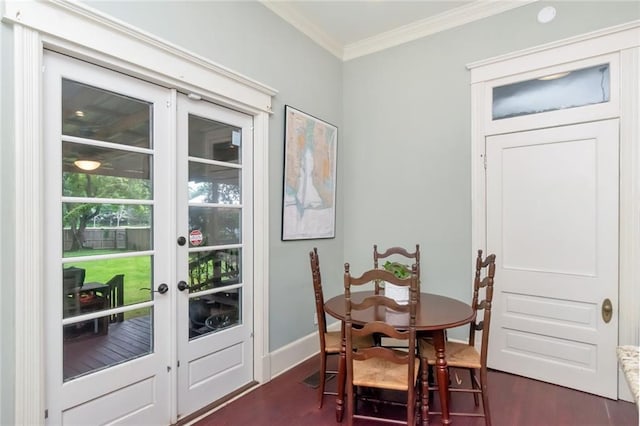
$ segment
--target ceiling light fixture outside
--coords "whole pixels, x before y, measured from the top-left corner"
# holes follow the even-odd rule
[[[545,24],[550,22],[555,19],[556,15],[556,10],[553,6],[548,6],[541,9],[538,14],[537,17],[538,22],[541,23]]]
[[[75,162],[74,160],[74,165],[79,168],[86,171],[91,171],[96,169],[100,167],[101,163],[99,161],[89,160],[76,160]]]
[[[551,80],[559,79],[565,77],[571,73],[572,72],[568,71],[566,72],[562,72],[553,74],[538,78],[538,80],[544,80],[542,81]]]

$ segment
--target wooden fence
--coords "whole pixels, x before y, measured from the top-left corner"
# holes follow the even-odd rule
[[[146,228],[103,227],[99,228],[87,228],[84,232],[84,248],[101,249],[143,250],[151,250],[151,243],[150,228]],[[72,233],[70,229],[64,229],[63,233],[64,241],[64,251],[69,250],[72,245]]]

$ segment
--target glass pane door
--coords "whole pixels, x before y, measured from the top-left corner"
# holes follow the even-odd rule
[[[189,115],[188,205],[189,237],[189,290],[191,294],[189,302],[189,338],[193,339],[209,333],[214,333],[242,322],[239,300],[242,292],[242,245],[241,220],[242,210],[240,201],[242,196],[241,179],[242,167],[241,158],[242,144],[240,128],[193,115]]]
[[[47,403],[48,424],[171,424],[171,376],[167,366],[173,364],[170,351],[172,300],[168,291],[173,253],[170,242],[173,215],[167,215],[171,198],[166,189],[174,179],[156,170],[165,170],[169,159],[173,159],[170,128],[169,90],[122,74],[51,52],[45,52],[44,172],[45,180],[45,272],[44,276]]]
[[[253,323],[251,257],[252,247],[251,210],[251,117],[202,101],[195,101],[181,95],[178,99],[178,234],[185,239],[178,249],[178,281],[182,281],[182,292],[178,299],[179,416],[197,410],[251,382],[253,378],[253,348],[252,339]]]
[[[152,113],[151,104],[64,78],[62,82],[62,201],[62,229],[61,240],[63,255],[60,269],[63,285],[61,294],[63,318],[63,377],[64,381],[150,353],[153,349],[152,328],[153,313],[150,305],[126,310],[122,308],[151,301],[153,257],[149,252],[152,248],[153,189],[151,171],[153,167]],[[99,337],[109,335],[121,339],[122,346],[114,347]],[[135,345],[127,341],[123,329],[135,330]]]

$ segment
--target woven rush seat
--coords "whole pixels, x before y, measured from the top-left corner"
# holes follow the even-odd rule
[[[331,331],[324,333],[325,347],[325,352],[333,354],[335,353],[339,353],[341,349],[341,333],[338,331]],[[359,348],[369,347],[373,346],[373,339],[369,337],[362,337],[358,336],[357,338],[354,338],[354,347]]]
[[[358,386],[404,391],[408,391],[408,383],[407,368],[406,364],[399,364],[380,358],[370,358],[362,361],[356,360],[353,361],[353,385]],[[414,363],[414,376],[412,386],[417,382],[420,364],[420,359],[415,356]],[[406,352],[394,350],[398,356],[406,355]]]
[[[472,368],[479,369],[481,368],[481,358],[480,354],[475,348],[465,343],[446,341],[445,357],[448,365],[450,367]],[[428,360],[429,365],[435,365],[436,359],[436,354],[434,346],[429,341],[421,340],[419,344],[420,354]]]

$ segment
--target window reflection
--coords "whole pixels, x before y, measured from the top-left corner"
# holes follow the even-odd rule
[[[189,202],[225,204],[240,204],[241,195],[240,188],[240,183],[241,169],[205,164],[192,161],[189,164]]]
[[[151,148],[151,104],[119,94],[70,80],[62,79],[62,131],[64,135],[73,136],[145,148]]]
[[[152,164],[151,155],[138,153],[122,150],[105,148],[82,143],[63,142],[62,155],[63,162],[62,166],[65,195],[98,197],[107,195],[111,198],[128,198],[151,199],[151,187],[150,172]],[[75,163],[79,160],[97,161],[97,167],[89,170],[81,168]],[[86,186],[90,179],[92,186]]]
[[[189,156],[210,160],[222,161],[232,163],[240,163],[242,145],[241,136],[241,129],[230,125],[199,117],[193,115],[189,115]]]
[[[236,288],[228,291],[210,294],[205,296],[191,298],[189,302],[189,338],[194,339],[212,333],[218,332],[242,323],[241,316],[240,301],[242,292],[240,288]]]
[[[610,77],[609,63],[572,71],[568,73],[561,73],[540,78],[493,88],[493,99],[492,116],[494,120],[502,119],[557,110],[608,102],[610,97]]]
[[[241,240],[240,229],[241,209],[237,208],[209,207],[189,206],[189,229],[190,233],[197,232],[201,237],[196,240],[190,239],[190,246],[211,246],[216,245],[239,244]]]

